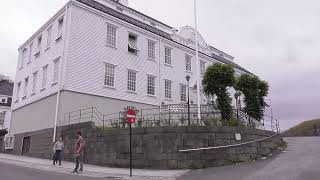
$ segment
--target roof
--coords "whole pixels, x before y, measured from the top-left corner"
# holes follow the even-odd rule
[[[111,8],[97,2],[93,0],[77,0],[77,1],[86,5],[90,7],[110,15],[129,23],[146,30],[171,41],[188,48],[195,51],[195,49],[175,41],[171,38],[171,35],[163,31],[145,23],[138,20],[122,13],[115,10]],[[240,70],[250,74],[253,74],[247,70],[246,69],[231,61],[217,55],[212,54],[212,56],[210,56],[201,52],[198,52],[201,54],[215,59],[226,64],[229,64]]]
[[[8,80],[1,80],[0,78],[0,95],[11,96],[12,96],[13,92],[13,90],[14,84]]]

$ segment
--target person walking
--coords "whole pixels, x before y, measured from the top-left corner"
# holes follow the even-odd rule
[[[78,130],[76,137],[77,135],[77,139],[75,143],[74,154],[75,152],[75,169],[70,173],[78,173],[78,174],[83,172],[83,158],[84,154],[83,150],[84,152],[85,141],[83,137],[82,138],[82,133],[79,131]],[[80,166],[80,170],[79,168]]]
[[[61,158],[62,152],[64,148],[64,143],[62,139],[63,138],[59,138],[59,139],[54,145],[54,156],[53,165],[54,165],[58,162],[59,162],[59,166],[61,166]]]

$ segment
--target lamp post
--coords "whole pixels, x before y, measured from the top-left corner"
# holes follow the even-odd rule
[[[236,104],[237,116],[237,120],[239,120],[239,110],[237,109],[239,109],[238,105],[239,101],[238,103],[238,98],[239,98],[241,94],[238,90],[234,95],[234,96],[236,100]]]
[[[187,86],[188,90],[187,94],[188,92],[188,98],[187,102],[188,108],[188,126],[192,125],[189,123],[191,123],[190,120],[190,99],[189,95],[190,97],[189,92],[190,88],[189,87],[190,76],[188,75],[187,74],[186,78],[188,85]]]

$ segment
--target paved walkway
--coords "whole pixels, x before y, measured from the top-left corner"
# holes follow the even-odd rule
[[[79,175],[84,176],[93,177],[122,179],[143,180],[173,180],[182,175],[189,171],[187,170],[158,170],[136,169],[133,170],[133,178],[129,178],[129,169],[103,167],[91,165],[84,165],[85,172]],[[22,156],[18,156],[6,154],[0,154],[0,162],[14,165],[26,167],[53,172],[66,173],[70,174],[74,167],[74,163],[68,162],[63,162],[61,167],[52,165],[52,161],[47,159],[42,159],[30,157]]]

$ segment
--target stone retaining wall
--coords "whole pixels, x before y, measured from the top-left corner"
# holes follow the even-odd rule
[[[135,168],[150,168],[171,169],[194,168],[200,168],[226,165],[254,160],[262,156],[266,156],[276,150],[282,139],[278,135],[272,138],[264,141],[237,147],[197,151],[193,152],[179,152],[180,149],[196,148],[212,146],[218,146],[234,144],[250,141],[272,136],[273,132],[266,131],[248,128],[220,127],[179,127],[175,128],[169,127],[151,127],[147,128],[137,128],[133,129],[133,163]],[[63,136],[65,142],[64,159],[66,160],[73,161],[73,150],[76,131],[81,131],[86,141],[85,152],[85,163],[107,166],[122,167],[128,167],[129,163],[129,129],[111,129],[103,130],[95,128],[92,123],[82,123],[84,124],[72,125],[58,128],[59,135]],[[49,158],[51,157],[51,149],[50,145],[52,137],[46,136],[51,133],[51,129],[16,136],[16,140],[25,135],[31,136],[31,147],[30,152],[26,155]],[[235,137],[235,133],[241,133],[242,141],[236,141]],[[15,153],[19,152],[19,148],[15,146]]]

